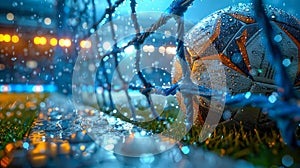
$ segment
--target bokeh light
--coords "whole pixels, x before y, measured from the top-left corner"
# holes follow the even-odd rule
[[[14,43],[18,43],[19,41],[19,37],[16,35],[14,35],[11,37],[11,41]]]
[[[52,46],[56,46],[58,42],[56,38],[51,38],[50,41],[50,45]]]
[[[82,40],[80,43],[80,47],[83,48],[88,49],[89,47],[90,49],[92,45],[90,40]]]
[[[6,19],[10,21],[14,20],[14,14],[12,13],[7,13],[6,18]]]

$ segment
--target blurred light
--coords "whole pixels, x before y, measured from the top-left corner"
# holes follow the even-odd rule
[[[5,148],[6,153],[10,153],[13,149],[14,147],[13,143],[10,143],[6,145]]]
[[[43,92],[44,90],[43,86],[41,85],[34,85],[32,89],[33,92]]]
[[[47,17],[44,19],[44,23],[47,25],[50,25],[52,21],[51,20],[49,17]]]
[[[91,44],[92,45],[90,40],[82,40],[80,43],[80,47],[83,48],[87,48],[85,49],[91,48]]]
[[[11,87],[8,85],[0,85],[0,92],[10,92],[11,91]]]
[[[102,94],[103,92],[103,88],[101,87],[97,87],[96,91],[98,94]]]
[[[103,44],[103,48],[106,50],[108,50],[112,47],[111,46],[110,42],[105,42]]]
[[[104,150],[105,149],[109,151],[113,151],[114,147],[115,147],[114,144],[108,144],[104,146]]]
[[[57,91],[57,87],[54,85],[43,85],[44,87],[44,91],[47,92],[56,92]]]
[[[56,38],[51,38],[50,41],[50,45],[52,46],[56,46],[58,42]]]
[[[13,35],[11,39],[13,43],[18,43],[19,41],[19,37],[17,35]]]
[[[166,53],[170,55],[175,55],[176,53],[176,47],[174,46],[170,46],[166,48]]]
[[[30,60],[26,62],[26,65],[28,68],[35,69],[38,65],[37,61],[33,60]]]
[[[59,45],[62,47],[64,47],[64,39],[60,39],[59,41]]]
[[[0,34],[0,42],[3,42],[4,40],[4,35],[2,34]]]
[[[166,50],[164,46],[160,46],[159,49],[159,53],[163,54],[164,52],[165,54]]]
[[[83,145],[81,145],[80,148],[81,151],[83,151],[87,148]]]
[[[5,42],[10,42],[11,40],[11,36],[9,34],[5,34],[3,40]]]
[[[13,92],[24,92],[24,88],[22,84],[17,84],[15,85],[11,85],[12,91]]]
[[[0,64],[0,71],[5,69],[5,64]]]
[[[152,53],[153,51],[154,53],[155,49],[153,45],[149,45],[148,47],[148,51]]]
[[[29,146],[29,143],[28,142],[24,142],[23,144],[23,148],[27,150],[28,150]]]
[[[71,45],[71,40],[69,39],[65,39],[65,43],[64,41],[65,47],[70,47]]]
[[[44,45],[47,43],[47,39],[44,37],[40,37],[39,42],[39,44]]]
[[[67,142],[65,142],[61,144],[60,147],[60,151],[62,154],[66,154],[70,153],[71,147],[69,143]]]
[[[24,84],[9,84],[7,85],[0,85],[0,92],[18,92],[16,93],[27,92],[29,93],[34,92],[55,92],[57,91],[57,87],[56,86],[52,84],[44,85]]]
[[[181,150],[183,154],[187,154],[190,153],[190,150],[188,146],[183,146],[181,149]]]
[[[34,37],[34,44],[38,45],[40,40],[40,37]]]
[[[84,22],[82,25],[83,30],[84,29],[88,29],[88,25],[87,22]]]
[[[144,52],[148,52],[148,45],[144,45],[142,49],[143,49]]]
[[[166,30],[164,33],[167,38],[168,38],[172,35],[170,31]]]
[[[246,92],[245,94],[245,98],[248,99],[251,97],[252,93],[250,92]]]
[[[152,45],[144,45],[143,47],[143,51],[146,52],[150,52],[151,53],[155,51],[155,47]]]
[[[14,20],[14,14],[12,13],[7,13],[6,17],[8,21],[9,20],[10,21]]]
[[[7,156],[4,156],[0,161],[0,166],[3,167],[8,167],[8,166],[12,160],[13,159]]]
[[[69,39],[60,39],[59,41],[59,45],[62,47],[70,47],[71,45],[71,40]]]
[[[128,46],[127,49],[126,47],[124,51],[126,55],[127,53],[129,55],[134,53],[135,52],[135,48],[132,44],[131,46]]]

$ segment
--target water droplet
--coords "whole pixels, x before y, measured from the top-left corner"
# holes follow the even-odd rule
[[[145,136],[146,135],[146,131],[142,130],[140,133],[141,136]]]
[[[229,120],[231,117],[232,116],[230,111],[228,110],[224,111],[224,112],[222,116],[224,120]]]
[[[18,6],[18,2],[13,2],[12,5],[13,7],[17,7]]]
[[[189,147],[187,146],[183,146],[181,149],[181,150],[183,153],[184,154],[188,154],[190,151]]]
[[[294,161],[293,157],[292,157],[289,155],[284,155],[282,159],[282,164],[287,167],[289,167],[293,165],[294,163]]]
[[[257,70],[256,69],[252,69],[251,68],[250,73],[252,76],[256,76],[257,74]]]
[[[271,16],[271,19],[275,19],[276,17],[273,13]]]
[[[29,143],[28,142],[24,142],[23,144],[23,148],[28,150],[29,146]]]
[[[287,67],[291,65],[291,60],[287,58],[283,60],[282,63],[285,67]]]
[[[246,94],[245,92],[245,98],[248,99],[251,97],[251,92],[247,92]]]
[[[278,43],[282,41],[282,36],[279,34],[274,37],[274,41]]]
[[[271,103],[275,103],[277,101],[277,97],[274,95],[272,95],[268,97],[268,101]]]

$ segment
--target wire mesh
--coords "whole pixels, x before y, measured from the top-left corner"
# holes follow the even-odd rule
[[[253,3],[257,22],[262,25],[264,40],[263,40],[266,50],[268,60],[275,68],[275,82],[278,87],[276,101],[270,101],[270,97],[262,94],[243,93],[232,95],[226,92],[212,89],[204,86],[199,86],[191,81],[190,74],[190,69],[188,61],[186,59],[186,49],[183,42],[184,34],[184,14],[192,4],[194,0],[174,0],[157,21],[152,24],[146,31],[141,31],[136,8],[137,1],[133,0],[130,1],[131,15],[132,24],[134,25],[135,35],[124,45],[119,45],[114,26],[114,22],[112,18],[113,14],[116,10],[125,0],[119,0],[112,4],[111,0],[107,0],[108,7],[103,15],[92,27],[95,31],[104,23],[109,23],[110,27],[111,37],[114,42],[111,50],[100,56],[101,62],[97,72],[102,76],[101,80],[98,79],[98,84],[104,88],[101,94],[103,101],[98,103],[106,107],[106,111],[114,111],[116,108],[112,96],[112,92],[117,92],[124,91],[126,99],[129,105],[133,121],[137,120],[135,108],[131,97],[129,93],[129,89],[133,90],[137,90],[145,96],[147,100],[147,104],[151,111],[153,117],[159,120],[164,120],[155,109],[151,95],[156,94],[166,96],[175,94],[179,91],[182,95],[186,109],[186,115],[185,119],[187,130],[192,126],[194,118],[193,113],[194,109],[193,102],[196,96],[204,97],[208,99],[215,95],[225,96],[225,105],[237,107],[251,106],[266,109],[270,118],[275,121],[286,143],[292,146],[299,146],[299,143],[295,135],[295,131],[298,125],[300,118],[300,109],[298,103],[299,98],[295,89],[289,79],[285,68],[282,63],[283,59],[281,52],[278,48],[272,37],[274,36],[274,32],[265,11],[262,0],[254,0]],[[182,76],[179,82],[174,83],[169,87],[165,87],[153,86],[145,76],[144,72],[140,69],[141,55],[141,46],[150,35],[154,33],[171,19],[175,19],[177,28],[176,47],[176,56],[179,60]],[[129,46],[134,46],[136,51],[134,60],[135,70],[142,84],[137,86],[125,80],[118,66],[121,59],[121,55]],[[112,80],[110,76],[107,72],[108,67],[115,70],[119,80],[121,81],[121,87],[118,89],[112,87]],[[112,61],[107,65],[108,60]]]

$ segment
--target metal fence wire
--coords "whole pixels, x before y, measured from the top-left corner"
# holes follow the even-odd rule
[[[295,134],[295,130],[297,129],[300,119],[299,97],[297,92],[290,81],[285,68],[282,63],[283,57],[281,53],[273,39],[274,31],[270,22],[266,14],[262,0],[253,0],[254,10],[255,8],[256,21],[261,25],[264,38],[263,42],[266,47],[267,58],[270,64],[272,64],[275,70],[275,83],[278,87],[276,101],[270,101],[269,96],[262,94],[257,94],[241,93],[233,95],[223,91],[214,90],[204,86],[199,86],[191,81],[191,70],[186,59],[186,49],[183,42],[184,34],[184,15],[188,8],[195,0],[174,0],[157,21],[152,24],[149,28],[143,31],[140,27],[136,10],[137,4],[136,0],[130,0],[131,16],[131,20],[134,26],[135,34],[125,45],[119,45],[119,41],[114,28],[114,23],[113,16],[117,8],[126,0],[118,0],[113,4],[111,0],[107,0],[108,7],[103,15],[91,28],[97,30],[103,23],[109,23],[110,27],[111,37],[114,43],[112,49],[99,57],[101,59],[101,63],[98,69],[98,74],[102,77],[98,80],[98,84],[104,88],[100,95],[103,99],[102,105],[109,107],[107,110],[112,112],[116,108],[112,96],[112,92],[123,91],[127,100],[131,114],[133,120],[137,120],[136,113],[137,113],[128,90],[137,90],[145,96],[153,117],[159,120],[165,120],[158,113],[151,98],[151,94],[156,94],[166,96],[175,94],[180,91],[184,100],[184,104],[186,108],[186,116],[185,123],[189,129],[193,123],[193,100],[195,96],[204,97],[208,99],[213,95],[219,94],[225,98],[225,105],[237,107],[252,106],[258,108],[265,108],[270,118],[275,121],[286,143],[294,147],[300,146],[300,144]],[[146,39],[172,19],[175,19],[177,28],[176,39],[176,56],[179,61],[182,73],[181,79],[169,87],[154,86],[145,75],[140,68],[141,54],[141,47]],[[123,72],[119,69],[119,65],[121,58],[121,54],[130,46],[134,46],[136,52],[133,63],[135,68],[136,74],[141,82],[141,85],[134,85],[124,79]],[[113,69],[120,80],[121,85],[119,89],[112,88],[112,76],[106,72],[108,68]]]

